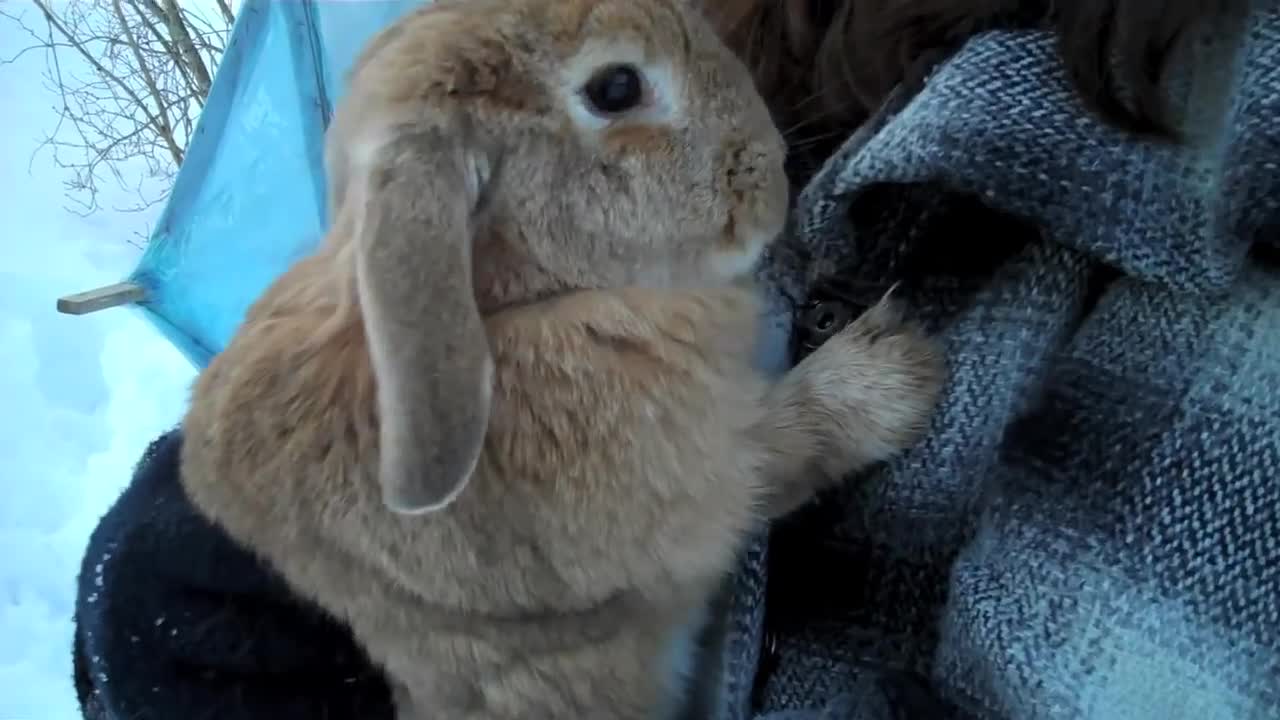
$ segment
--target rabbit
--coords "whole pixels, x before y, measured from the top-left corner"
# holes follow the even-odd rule
[[[889,297],[779,378],[762,374],[752,363],[765,305],[751,275],[764,248],[782,232],[789,201],[782,139],[746,70],[686,0],[439,0],[404,15],[373,38],[356,61],[324,142],[331,226],[314,253],[296,262],[251,306],[232,339],[197,378],[183,426],[182,483],[194,506],[281,576],[296,593],[341,620],[390,681],[399,720],[667,720],[689,698],[696,634],[707,621],[707,605],[753,532],[856,471],[908,448],[926,430],[946,372],[937,346]]]

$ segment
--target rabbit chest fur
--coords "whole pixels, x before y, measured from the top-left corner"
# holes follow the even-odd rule
[[[396,515],[384,509],[376,476],[378,446],[375,383],[359,321],[333,326],[334,303],[292,292],[309,273],[325,272],[325,256],[302,262],[258,304],[240,333],[200,378],[186,426],[184,483],[195,504],[272,565],[300,592],[342,619],[398,686],[406,718],[662,718],[677,705],[702,604],[730,568],[739,544],[761,513],[763,449],[754,444],[750,427],[760,419],[765,384],[749,366],[759,307],[749,290],[585,292],[496,314],[485,322],[495,361],[493,413],[481,458],[468,490],[448,510],[425,516]]]

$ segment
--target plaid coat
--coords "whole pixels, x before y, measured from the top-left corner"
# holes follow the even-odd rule
[[[723,720],[879,720],[883,718],[1280,719],[1280,7],[1258,0],[1251,13],[1204,29],[1174,61],[1169,94],[1187,142],[1145,142],[1102,125],[1083,110],[1063,75],[1050,37],[1036,32],[996,32],[974,38],[913,97],[899,97],[834,156],[801,195],[791,235],[764,271],[779,289],[779,308],[798,305],[802,353],[895,283],[902,282],[917,312],[945,338],[952,377],[930,435],[920,446],[784,523],[750,552],[730,593],[722,648]]]

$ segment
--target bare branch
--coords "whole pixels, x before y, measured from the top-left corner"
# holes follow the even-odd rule
[[[107,181],[139,202],[125,202],[125,210],[142,209],[163,201],[183,160],[234,20],[226,1],[219,1],[218,12],[201,14],[184,7],[180,0],[30,0],[44,27],[29,26],[26,16],[4,0],[0,0],[0,22],[13,22],[31,37],[31,45],[12,50],[12,55],[0,59],[0,70],[28,61],[35,50],[44,52],[44,85],[58,99],[54,109],[57,119],[41,140],[35,154],[50,153],[54,164],[68,172],[65,185],[73,212],[88,214],[100,209],[98,196]]]
[[[232,25],[234,22],[234,15],[228,3],[224,0],[217,0],[218,6],[222,14],[224,20],[228,26]]]
[[[170,35],[174,44],[180,49],[183,59],[190,70],[196,81],[196,88],[202,96],[207,95],[211,86],[211,76],[198,51],[194,46],[187,30],[187,23],[175,0],[162,0],[164,15],[169,27]]]
[[[115,14],[120,23],[128,46],[135,57],[146,89],[157,111],[154,115],[148,113],[156,132],[165,143],[176,165],[182,165],[183,153],[174,140],[172,128],[160,91],[153,74],[144,59],[138,45],[137,39],[124,14],[120,0],[112,0],[112,6]]]
[[[182,58],[176,44],[164,35],[143,9],[139,7],[137,0],[128,0],[130,7],[134,10],[152,38],[163,47],[165,52],[174,62],[174,66],[182,76],[187,85],[193,84],[193,79]]]

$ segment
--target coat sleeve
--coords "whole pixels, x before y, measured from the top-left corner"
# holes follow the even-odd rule
[[[348,628],[293,595],[278,577],[193,509],[178,480],[181,434],[176,431],[157,440],[146,453],[129,487],[101,520],[89,542],[78,579],[73,667],[77,692],[85,720],[316,720],[393,720],[393,711],[385,680],[353,642]]]

